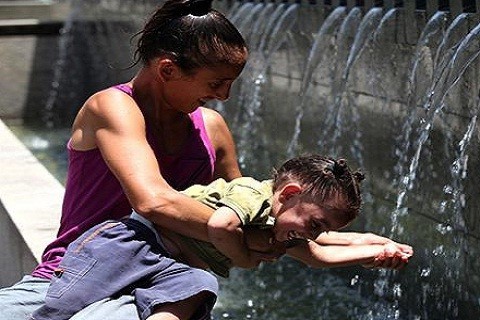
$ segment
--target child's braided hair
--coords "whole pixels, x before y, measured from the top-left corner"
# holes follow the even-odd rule
[[[357,217],[359,213],[362,201],[360,189],[360,182],[364,179],[364,175],[359,171],[352,172],[348,166],[346,160],[342,158],[336,160],[330,157],[326,157],[318,155],[307,155],[289,159],[279,169],[274,172],[273,183],[273,192],[288,182],[294,181],[300,184],[303,189],[302,193],[309,196],[313,202],[326,207],[331,210],[340,211],[350,221]]]

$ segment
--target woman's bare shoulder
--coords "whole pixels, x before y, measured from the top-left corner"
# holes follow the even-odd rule
[[[228,128],[227,127],[227,125],[223,116],[217,111],[209,108],[201,107],[200,107],[204,121],[207,130],[214,129]]]
[[[100,91],[94,94],[87,99],[83,107],[85,109],[98,115],[114,113],[132,112],[139,111],[138,106],[132,97],[124,92],[117,89],[111,87]]]
[[[144,119],[142,114],[134,100],[128,95],[121,91],[113,88],[109,88],[98,92],[89,97],[79,111],[74,121],[72,128],[72,146],[76,149],[80,149],[84,150],[96,147],[96,133],[98,129],[108,130],[114,132],[133,132],[138,130],[140,132],[144,131]]]

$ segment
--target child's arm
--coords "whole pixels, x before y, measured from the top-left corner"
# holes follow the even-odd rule
[[[388,238],[377,235],[373,233],[347,232],[343,232],[329,231],[320,234],[315,240],[317,243],[327,245],[333,245],[372,244],[383,244],[395,242]],[[403,247],[412,249],[407,245],[399,244]]]
[[[207,225],[210,242],[223,254],[232,260],[233,265],[244,268],[252,268],[257,266],[261,261],[260,257],[248,248],[244,239],[244,233],[241,227],[242,224],[237,214],[230,207],[223,206],[216,210],[210,218]]]
[[[315,242],[321,245],[371,245],[376,244],[385,245],[389,244],[391,248],[395,248],[395,251],[399,250],[404,255],[409,256],[413,256],[413,248],[409,245],[396,242],[388,238],[377,235],[373,233],[343,232],[328,231],[321,234],[315,239]],[[397,264],[396,259],[390,259],[387,256],[383,259],[377,259],[371,267],[380,267],[391,268]]]
[[[341,245],[322,245],[313,240],[308,240],[294,247],[287,249],[287,254],[297,259],[314,268],[339,267],[358,265],[362,265],[366,267],[375,267],[380,266],[398,269],[404,266],[412,255],[403,252],[393,243],[377,244]],[[383,261],[388,261],[388,265],[384,265]]]

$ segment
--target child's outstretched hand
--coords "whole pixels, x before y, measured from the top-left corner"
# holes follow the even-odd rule
[[[413,254],[413,248],[407,245],[401,244],[391,241],[383,245],[383,251],[375,257],[373,261],[367,264],[361,265],[366,268],[379,268],[400,269],[404,267],[409,261]]]

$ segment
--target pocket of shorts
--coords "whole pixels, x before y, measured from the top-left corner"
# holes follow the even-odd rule
[[[62,260],[59,266],[55,271],[51,281],[51,283],[47,292],[47,297],[59,298],[68,290],[72,287],[89,272],[96,262],[96,260],[90,257],[79,255],[66,255]]]

